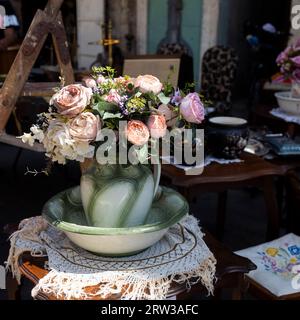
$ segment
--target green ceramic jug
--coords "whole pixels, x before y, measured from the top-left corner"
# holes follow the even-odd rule
[[[82,201],[83,206],[89,225],[98,227],[121,228],[142,225],[145,221],[158,188],[159,184],[161,170],[159,164],[153,165],[154,173],[148,166],[140,164],[134,165],[122,165],[118,164],[110,165],[100,165],[95,161],[93,165],[82,175],[80,185]]]

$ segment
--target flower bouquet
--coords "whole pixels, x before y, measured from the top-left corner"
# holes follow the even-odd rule
[[[291,84],[291,92],[276,92],[275,97],[277,98],[278,104],[280,108],[284,113],[293,115],[300,116],[300,43],[299,39],[296,43],[289,46],[282,52],[279,55],[276,60],[277,63],[280,68],[281,75],[277,81],[289,81]]]
[[[199,94],[191,91],[188,84],[184,90],[175,89],[168,83],[161,83],[159,79],[151,75],[143,75],[133,78],[128,76],[116,77],[113,69],[109,67],[95,67],[90,77],[84,79],[83,84],[71,84],[58,89],[51,99],[48,112],[39,114],[37,123],[32,126],[29,132],[20,137],[24,143],[32,145],[37,141],[43,144],[47,157],[60,164],[65,164],[68,159],[82,162],[93,160],[89,169],[82,174],[80,186],[71,190],[67,190],[48,201],[44,208],[43,213],[50,222],[67,233],[72,241],[85,248],[94,252],[109,254],[121,254],[140,250],[148,246],[162,236],[168,228],[188,213],[188,205],[181,195],[170,189],[159,187],[160,172],[159,155],[162,149],[170,151],[170,145],[181,146],[191,137],[195,140],[195,131],[204,119],[205,112],[204,105]],[[119,237],[134,233],[135,237],[130,249],[119,244],[124,240],[117,239],[118,248],[107,243],[104,234]],[[104,237],[107,248],[99,247],[98,236]],[[136,237],[139,233],[148,234],[137,242]],[[88,235],[83,242],[83,234]],[[157,232],[152,235],[149,230]]]
[[[292,97],[299,98],[300,96],[300,41],[295,42],[297,43],[287,46],[284,51],[280,53],[276,60],[276,62],[280,69],[281,77],[277,81],[284,81],[289,80],[292,84],[292,88],[291,93]]]
[[[143,162],[149,157],[147,150],[150,142],[165,137],[168,128],[192,128],[204,120],[205,110],[199,94],[190,92],[191,85],[187,85],[184,90],[175,89],[168,83],[163,84],[156,77],[149,75],[143,75],[134,79],[128,76],[115,78],[113,69],[109,67],[94,68],[92,76],[84,79],[82,84],[73,84],[63,87],[54,94],[50,101],[49,112],[38,115],[38,122],[31,127],[30,132],[20,137],[24,143],[32,145],[37,141],[43,144],[47,156],[54,162],[65,164],[67,160],[75,160],[80,162],[97,157],[97,150],[104,144],[105,136],[113,139],[100,148],[97,159],[101,164],[117,160],[110,157],[100,157],[100,150],[112,154],[114,142],[117,146],[117,150],[124,142],[127,150],[132,146],[138,161]]]

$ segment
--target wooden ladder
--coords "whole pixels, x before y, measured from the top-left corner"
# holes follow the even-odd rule
[[[42,145],[36,144],[32,147],[26,145],[14,136],[6,134],[5,127],[12,112],[14,112],[16,102],[20,96],[28,96],[49,97],[53,95],[53,88],[58,87],[59,83],[26,83],[32,69],[49,33],[52,35],[55,51],[60,69],[61,76],[64,78],[65,84],[69,84],[74,83],[74,75],[68,45],[66,34],[60,9],[64,0],[49,0],[44,10],[37,10],[32,22],[15,59],[11,67],[0,92],[0,142],[2,142],[24,148],[30,149],[36,151],[43,151]]]

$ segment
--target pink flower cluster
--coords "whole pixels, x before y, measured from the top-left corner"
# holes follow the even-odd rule
[[[276,62],[280,68],[280,72],[284,75],[284,77],[289,79],[293,79],[297,81],[300,81],[300,38],[296,43],[288,46],[286,48],[283,52],[280,53],[276,60]]]

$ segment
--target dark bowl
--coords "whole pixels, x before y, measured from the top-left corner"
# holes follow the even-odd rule
[[[247,145],[249,137],[248,123],[245,119],[233,117],[214,117],[209,119],[207,125],[205,129],[206,150],[206,154],[210,154],[219,158],[232,159],[238,158]]]

